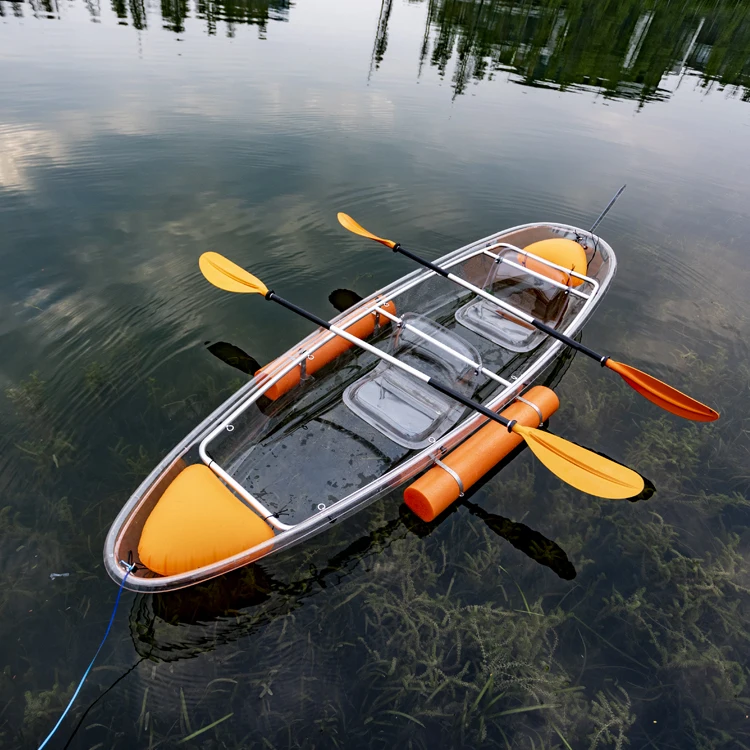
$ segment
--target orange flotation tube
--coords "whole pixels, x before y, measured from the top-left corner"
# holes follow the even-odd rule
[[[441,461],[460,477],[465,492],[522,442],[522,438],[514,433],[509,433],[506,427],[492,421],[479,430]],[[408,507],[423,521],[432,521],[460,496],[460,489],[456,480],[449,472],[439,466],[435,466],[423,475],[405,490],[404,499]],[[552,390],[543,386],[536,386],[523,395],[524,399],[533,403],[541,410],[544,420],[548,419],[559,407],[559,400]],[[539,426],[539,415],[535,409],[521,401],[516,401],[501,412],[504,417],[517,420],[520,424],[532,427]]]
[[[336,336],[317,350],[306,362],[306,374],[313,374],[332,361],[354,345],[340,336]],[[295,367],[263,394],[273,401],[277,399],[300,383],[300,367]],[[365,339],[375,331],[376,317],[373,313],[345,328],[347,332],[361,339]],[[280,364],[279,360],[275,360],[259,370],[255,374],[256,379]],[[394,315],[396,311],[394,302],[390,301],[380,306],[386,311]],[[389,321],[385,316],[377,315],[378,322],[381,326]],[[321,337],[327,335],[328,331],[322,331]],[[345,327],[346,321],[339,324],[341,328]]]

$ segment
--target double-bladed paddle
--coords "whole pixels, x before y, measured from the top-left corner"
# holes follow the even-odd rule
[[[522,425],[514,420],[508,420],[485,406],[464,396],[448,386],[336,326],[284,299],[271,290],[257,277],[215,252],[206,252],[199,258],[200,269],[208,281],[218,288],[231,292],[260,294],[267,300],[275,302],[310,321],[410,374],[431,387],[504,426],[522,438],[537,457],[552,473],[581,491],[604,498],[623,499],[639,494],[644,488],[644,479],[632,470],[550,433]]]
[[[649,400],[667,411],[684,418],[696,421],[709,422],[718,419],[719,415],[716,411],[658,379],[634,367],[614,360],[607,356],[598,353],[532,316],[427,260],[403,248],[399,243],[375,235],[364,228],[348,215],[341,212],[336,216],[343,227],[354,233],[382,244],[394,251],[402,254],[434,272],[458,284],[484,298],[499,305],[503,310],[554,338],[596,360],[603,366],[615,372],[632,388]]]

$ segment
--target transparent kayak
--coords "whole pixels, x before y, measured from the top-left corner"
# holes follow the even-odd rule
[[[104,563],[111,577],[119,584],[133,565],[124,586],[136,592],[165,592],[202,582],[307,540],[420,475],[483,426],[487,420],[370,353],[357,348],[338,347],[335,334],[319,328],[257,374],[183,439],[144,480],[116,517],[104,544]],[[502,410],[547,375],[567,347],[502,310],[497,305],[429,271],[417,270],[370,295],[331,321],[396,357],[494,410]],[[615,255],[607,242],[585,230],[561,224],[535,223],[508,229],[454,251],[434,262],[465,280],[572,337],[578,334],[608,289],[616,269]],[[163,494],[186,468],[196,465],[204,467],[271,528],[270,537],[233,555],[184,572],[161,575],[148,568],[139,557],[139,544],[145,523]],[[562,283],[542,258],[528,264],[522,248],[546,239],[572,239],[583,245],[589,267],[576,286]]]

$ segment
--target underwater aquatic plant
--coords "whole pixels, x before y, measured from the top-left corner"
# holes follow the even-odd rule
[[[62,686],[56,681],[50,690],[40,690],[36,692],[26,691],[25,695],[24,726],[29,733],[39,733],[43,726],[49,723],[49,719],[57,714],[65,707],[75,688],[75,682],[66,687]]]
[[[674,423],[635,401],[627,388],[598,389],[596,375],[574,363],[559,388],[566,431],[588,435],[599,444],[625,445],[624,456],[655,481],[657,493],[643,503],[605,503],[583,496],[536,471],[524,452],[474,491],[471,497],[479,515],[462,506],[433,524],[408,521],[408,510],[397,515],[398,496],[389,498],[341,524],[315,543],[206,585],[195,597],[188,591],[157,599],[137,598],[131,614],[131,631],[143,660],[127,679],[136,685],[95,707],[106,720],[86,719],[87,741],[108,743],[115,732],[137,733],[142,746],[198,743],[206,747],[392,747],[539,748],[696,747],[726,750],[749,745],[744,717],[750,705],[746,659],[750,629],[747,440],[738,437],[745,425],[739,408],[749,390],[727,374],[727,359],[683,356],[682,387],[699,393],[703,383],[715,382],[727,416],[708,428]],[[23,624],[33,630],[48,613],[73,605],[76,616],[55,635],[58,648],[84,653],[78,625],[89,623],[92,599],[113,593],[98,576],[99,546],[90,531],[101,534],[126,493],[170,445],[239,382],[212,376],[168,386],[145,382],[123,396],[139,428],[127,430],[125,421],[96,422],[97,444],[82,435],[62,437],[91,451],[85,482],[72,476],[83,451],[60,450],[60,466],[37,472],[38,499],[31,505],[12,492],[0,517],[0,548],[5,562],[0,607],[14,616],[39,607]],[[44,677],[19,660],[0,684],[8,709],[1,732],[14,739],[47,723],[74,672]],[[561,579],[493,531],[482,517],[497,519],[500,532],[513,522],[555,542],[578,573],[573,581]],[[58,425],[42,379],[37,374],[11,392],[17,443],[51,438],[22,409],[45,408]],[[38,605],[39,571],[66,570],[76,575],[54,582],[47,605]],[[1,632],[6,639],[19,637],[13,617],[5,617]],[[130,659],[129,634],[115,645],[123,663]],[[108,398],[95,369],[89,379]]]

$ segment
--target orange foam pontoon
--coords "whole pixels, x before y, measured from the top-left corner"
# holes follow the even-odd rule
[[[354,345],[340,337],[335,337],[324,344],[312,355],[305,362],[306,373],[312,375],[331,362]],[[299,384],[301,377],[301,364],[290,371],[273,385],[266,390],[264,395],[272,400],[276,400]],[[365,339],[372,335],[376,327],[376,320],[379,326],[389,321],[381,314],[371,314],[351,324],[347,329],[349,333],[361,339]],[[284,358],[270,363],[256,372],[255,376],[262,384],[265,380],[265,376],[280,364],[284,362]],[[396,310],[395,306],[391,301],[382,306],[385,311],[395,314]]]
[[[432,521],[460,496],[477,482],[522,442],[522,438],[496,423],[488,423],[443,459],[440,465],[436,465],[405,490],[404,499],[409,508],[422,520],[428,522]],[[552,390],[543,386],[536,386],[524,394],[524,400],[534,404],[535,408],[522,401],[516,401],[500,413],[505,417],[530,427],[537,427],[541,421],[545,421],[559,408],[559,400]]]

